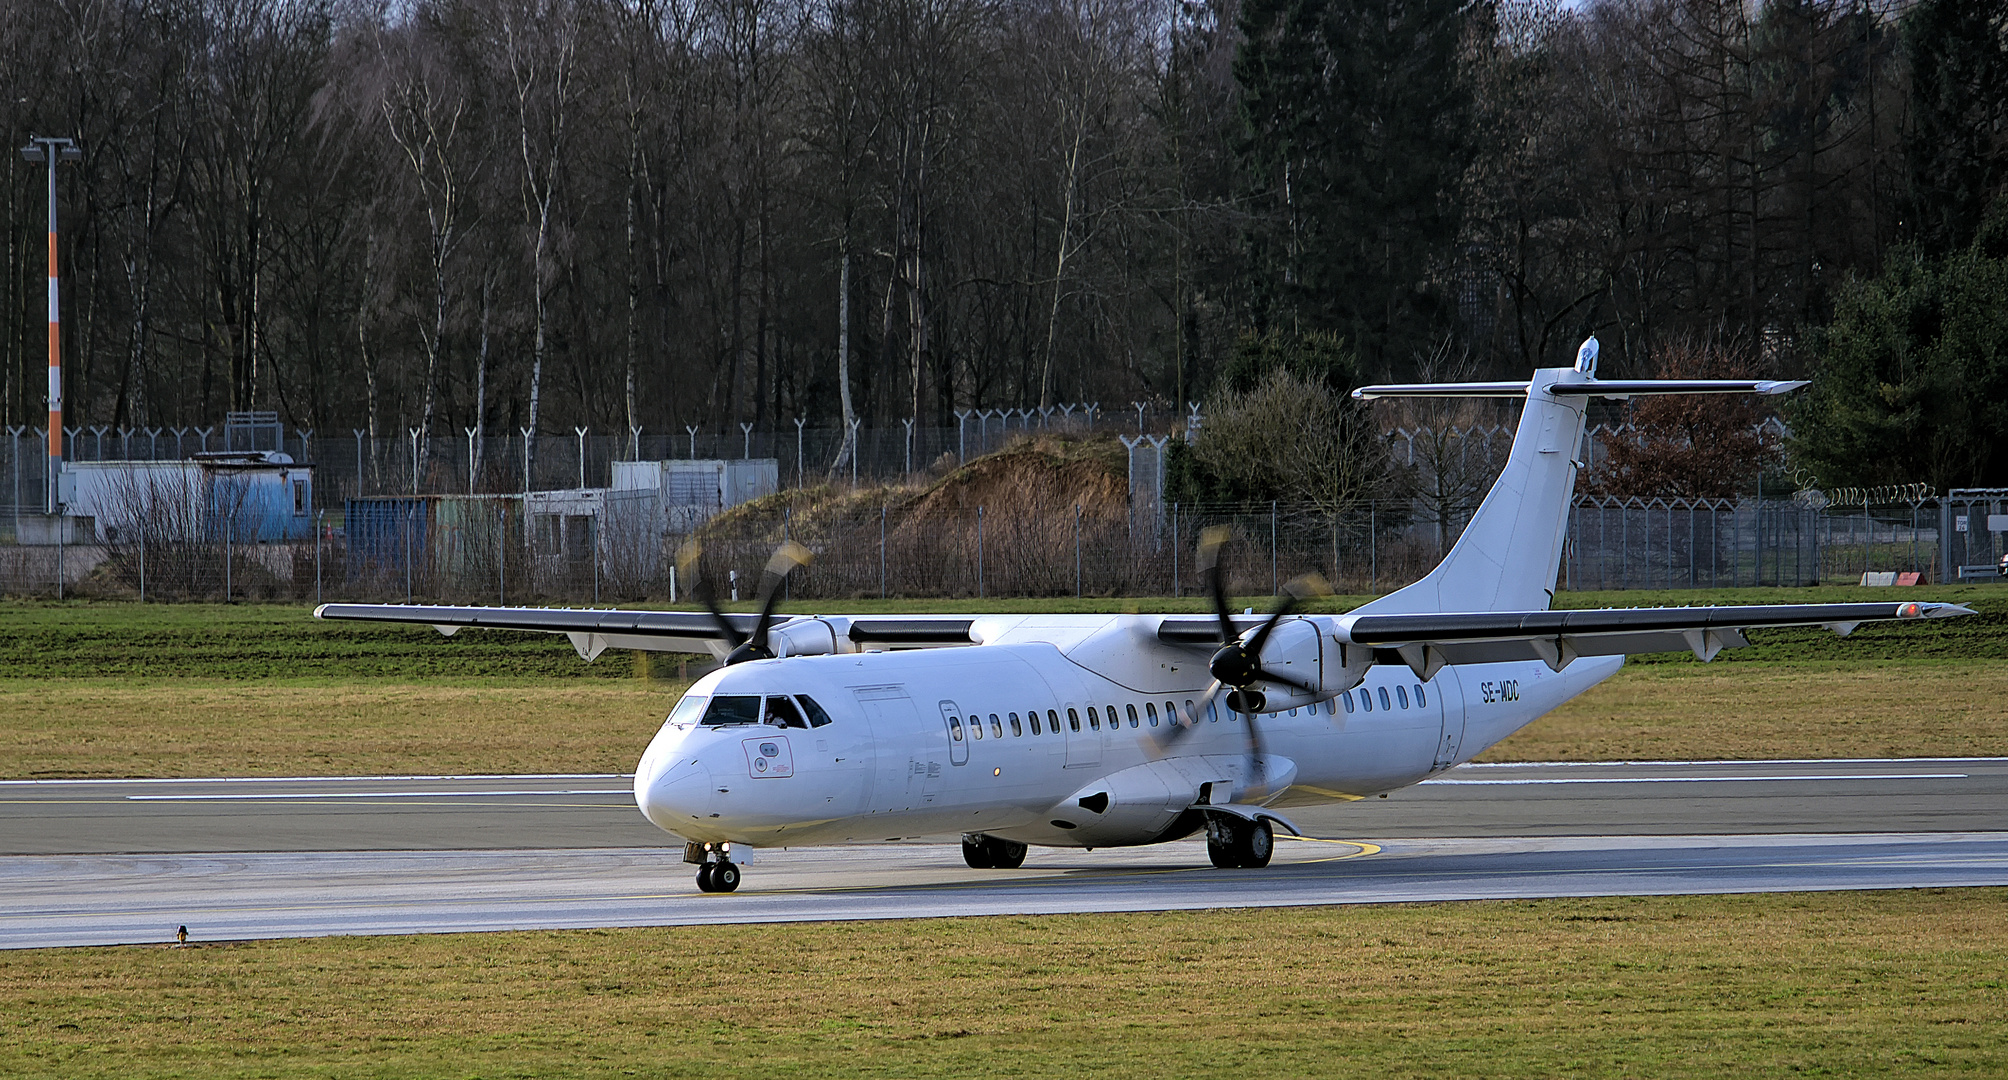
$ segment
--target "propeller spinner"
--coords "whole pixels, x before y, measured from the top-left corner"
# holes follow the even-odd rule
[[[1316,695],[1320,688],[1298,678],[1263,667],[1260,654],[1277,626],[1305,599],[1331,594],[1330,588],[1317,573],[1307,574],[1286,583],[1281,601],[1254,633],[1243,640],[1235,625],[1219,563],[1220,551],[1231,534],[1225,526],[1214,526],[1203,531],[1197,561],[1214,605],[1220,646],[1208,662],[1213,680],[1196,709],[1188,713],[1185,724],[1173,726],[1160,744],[1167,749],[1196,727],[1199,715],[1224,688],[1231,688],[1225,700],[1230,709],[1247,717],[1250,755],[1260,756],[1262,750],[1255,715],[1266,711],[1266,699],[1257,686],[1265,682],[1292,687]]]

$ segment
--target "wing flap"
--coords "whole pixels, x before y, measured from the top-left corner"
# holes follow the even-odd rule
[[[1342,620],[1353,642],[1374,647],[1378,662],[1407,664],[1419,674],[1445,663],[1464,664],[1540,659],[1559,672],[1574,657],[1689,651],[1706,662],[1723,649],[1748,645],[1744,630],[1755,627],[1822,626],[1842,633],[1865,621],[1935,618],[1971,614],[1972,610],[1952,603],[1884,603],[1732,606],[1384,615],[1364,615]]]

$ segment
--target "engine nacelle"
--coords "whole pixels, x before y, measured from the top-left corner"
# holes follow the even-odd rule
[[[840,648],[840,643],[849,644],[848,634],[839,635],[829,621],[819,618],[798,618],[769,630],[769,644],[777,657],[811,655],[824,655],[851,650]]]

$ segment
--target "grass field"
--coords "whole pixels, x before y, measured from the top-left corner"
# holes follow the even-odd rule
[[[625,771],[684,686],[673,657],[616,653],[586,665],[559,636],[469,631],[447,641],[425,629],[318,622],[294,605],[0,604],[0,776],[25,777]],[[1637,658],[1615,678],[1490,751],[1485,760],[1966,755],[2008,753],[2008,589],[1968,587],[1916,594],[1973,603],[1982,615],[1925,624],[1866,626],[1845,640],[1823,631],[1774,631],[1706,666],[1683,654]],[[1704,594],[1562,594],[1567,605],[1892,599],[1893,589],[1727,590]],[[1123,610],[1124,601],[992,601],[990,610]],[[968,610],[970,603],[945,602],[855,605],[900,610]],[[1136,602],[1147,609],[1200,609],[1191,600]]]
[[[0,1073],[11,1077],[800,1076],[1418,1077],[2002,1076],[2008,1068],[2008,891],[1939,891],[1561,900],[1365,907],[303,940],[200,946],[0,952]]]

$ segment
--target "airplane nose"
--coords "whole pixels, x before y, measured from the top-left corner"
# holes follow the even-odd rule
[[[672,759],[667,768],[655,773],[637,773],[634,793],[638,807],[650,821],[666,831],[678,834],[687,833],[694,820],[707,818],[714,792],[710,770],[700,761],[685,756]]]

